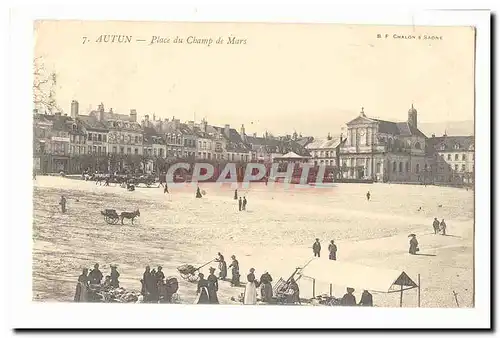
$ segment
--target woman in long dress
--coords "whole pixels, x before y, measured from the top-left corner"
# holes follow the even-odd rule
[[[228,267],[232,268],[231,272],[232,272],[231,286],[239,286],[240,282],[239,265],[239,263],[234,255],[232,255],[231,258],[232,258],[232,262],[230,266]]]
[[[261,277],[260,279],[261,291],[262,300],[265,302],[270,302],[272,301],[273,293],[271,282],[273,281],[272,278],[268,272],[266,271]]]
[[[257,302],[257,286],[258,282],[256,280],[254,273],[255,269],[251,268],[250,272],[247,276],[248,281],[245,288],[244,299],[244,305],[255,305]]]
[[[219,304],[218,297],[217,298],[218,286],[218,278],[214,275],[215,269],[216,268],[210,267],[209,269],[210,273],[208,277],[207,278],[207,284],[208,288],[209,302],[212,304]]]
[[[417,254],[417,251],[419,251],[418,246],[419,243],[418,242],[415,235],[412,234],[409,244],[410,244],[409,251],[410,254],[415,255]]]
[[[208,288],[208,284],[207,280],[204,279],[204,275],[201,273],[198,274],[199,279],[197,288],[197,292],[198,298],[197,296],[196,304],[208,304],[210,303],[209,299]]]
[[[81,275],[78,278],[74,299],[75,302],[86,302],[87,300],[87,296],[89,281],[88,273],[88,269],[84,268]]]
[[[220,272],[219,273],[219,278],[224,281],[227,276],[227,263],[226,263],[223,255],[219,252],[217,257],[215,261],[219,263],[219,268]]]

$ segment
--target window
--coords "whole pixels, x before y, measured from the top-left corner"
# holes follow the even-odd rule
[[[134,141],[136,143],[138,143],[138,138],[139,140],[138,136],[135,136]]]
[[[454,149],[458,149],[456,150],[460,149],[460,145],[458,143],[454,145]]]
[[[129,146],[127,149],[127,154],[131,154],[131,149]]]
[[[459,159],[459,155],[457,154],[455,154],[455,160],[458,161]]]
[[[466,168],[465,164],[462,164],[461,169],[462,172],[465,172]]]
[[[207,147],[207,143],[205,140],[203,143],[203,149],[206,149]]]
[[[210,161],[211,157],[211,153],[208,153],[208,158]]]
[[[454,170],[457,171],[458,171],[458,164],[455,164],[454,166]]]
[[[201,152],[198,152],[198,157],[201,157]],[[201,142],[200,141],[200,143],[201,143]]]
[[[465,161],[466,159],[466,154],[462,154],[462,160]]]
[[[112,151],[113,153],[117,153],[117,147],[115,146],[113,146]]]
[[[94,154],[95,154],[97,150],[97,146],[93,146],[93,149],[92,150]]]
[[[120,147],[120,154],[124,154],[124,147]]]
[[[410,171],[409,162],[406,162],[405,165],[405,171],[408,172]]]
[[[399,162],[399,172],[403,172],[403,163],[401,162]]]
[[[420,150],[421,148],[421,144],[418,142],[416,142],[415,145],[415,149],[416,149]]]
[[[199,141],[199,147],[201,150],[202,146],[202,141]]]
[[[106,146],[105,148],[103,145],[102,150],[103,155],[106,155]]]
[[[98,134],[98,141],[100,141],[101,143],[102,139],[102,135],[100,134]]]
[[[153,150],[154,154],[154,156],[157,156],[157,150],[155,147]]]
[[[90,142],[92,139],[92,133],[88,133],[88,138],[87,138]]]
[[[93,141],[97,141],[98,139],[98,135],[97,134],[93,134]]]
[[[381,163],[377,163],[376,166],[376,171],[377,173],[381,173]]]
[[[393,162],[393,172],[396,172],[397,168],[397,166],[396,162]]]
[[[448,160],[451,160],[451,154],[448,154],[447,157]]]
[[[420,172],[420,167],[418,163],[417,163],[415,168],[415,172],[418,173]]]
[[[102,137],[103,142],[107,142],[107,137],[108,136],[104,135]]]

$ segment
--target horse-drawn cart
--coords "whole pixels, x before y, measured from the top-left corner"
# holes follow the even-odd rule
[[[103,211],[101,211],[101,213],[104,217],[104,220],[109,224],[116,224],[119,222],[120,218],[120,217],[116,211],[115,209],[106,209]]]

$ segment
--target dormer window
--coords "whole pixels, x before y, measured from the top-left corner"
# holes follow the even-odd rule
[[[460,150],[460,146],[458,143],[454,145],[454,149],[458,150],[459,148]]]
[[[445,144],[441,144],[440,146],[440,150],[446,150],[446,145]]]

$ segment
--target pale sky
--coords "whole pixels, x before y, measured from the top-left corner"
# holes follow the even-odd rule
[[[203,23],[115,22],[45,21],[35,25],[35,56],[43,56],[46,68],[58,74],[57,102],[69,115],[71,102],[74,98],[80,102],[80,112],[85,114],[103,101],[106,109],[128,114],[131,109],[136,109],[140,118],[147,113],[164,119],[175,117],[184,121],[205,118],[213,125],[229,124],[237,129],[244,123],[247,134],[268,130],[275,134],[291,134],[295,130],[305,135],[338,134],[344,124],[358,115],[362,106],[367,116],[398,121],[407,120],[407,112],[412,103],[418,111],[419,122],[437,122],[474,119],[474,30],[469,27],[415,27],[358,25]],[[95,43],[100,34],[131,35],[132,43]],[[148,44],[153,36],[170,37],[184,37],[184,44]],[[393,35],[441,35],[442,41],[393,39]],[[187,36],[214,39],[213,45],[186,44]],[[228,36],[245,39],[247,44],[231,45],[226,43]],[[214,44],[219,35],[226,41],[220,45]],[[389,35],[387,39],[378,39],[376,34]],[[83,35],[92,42],[83,44]]]

